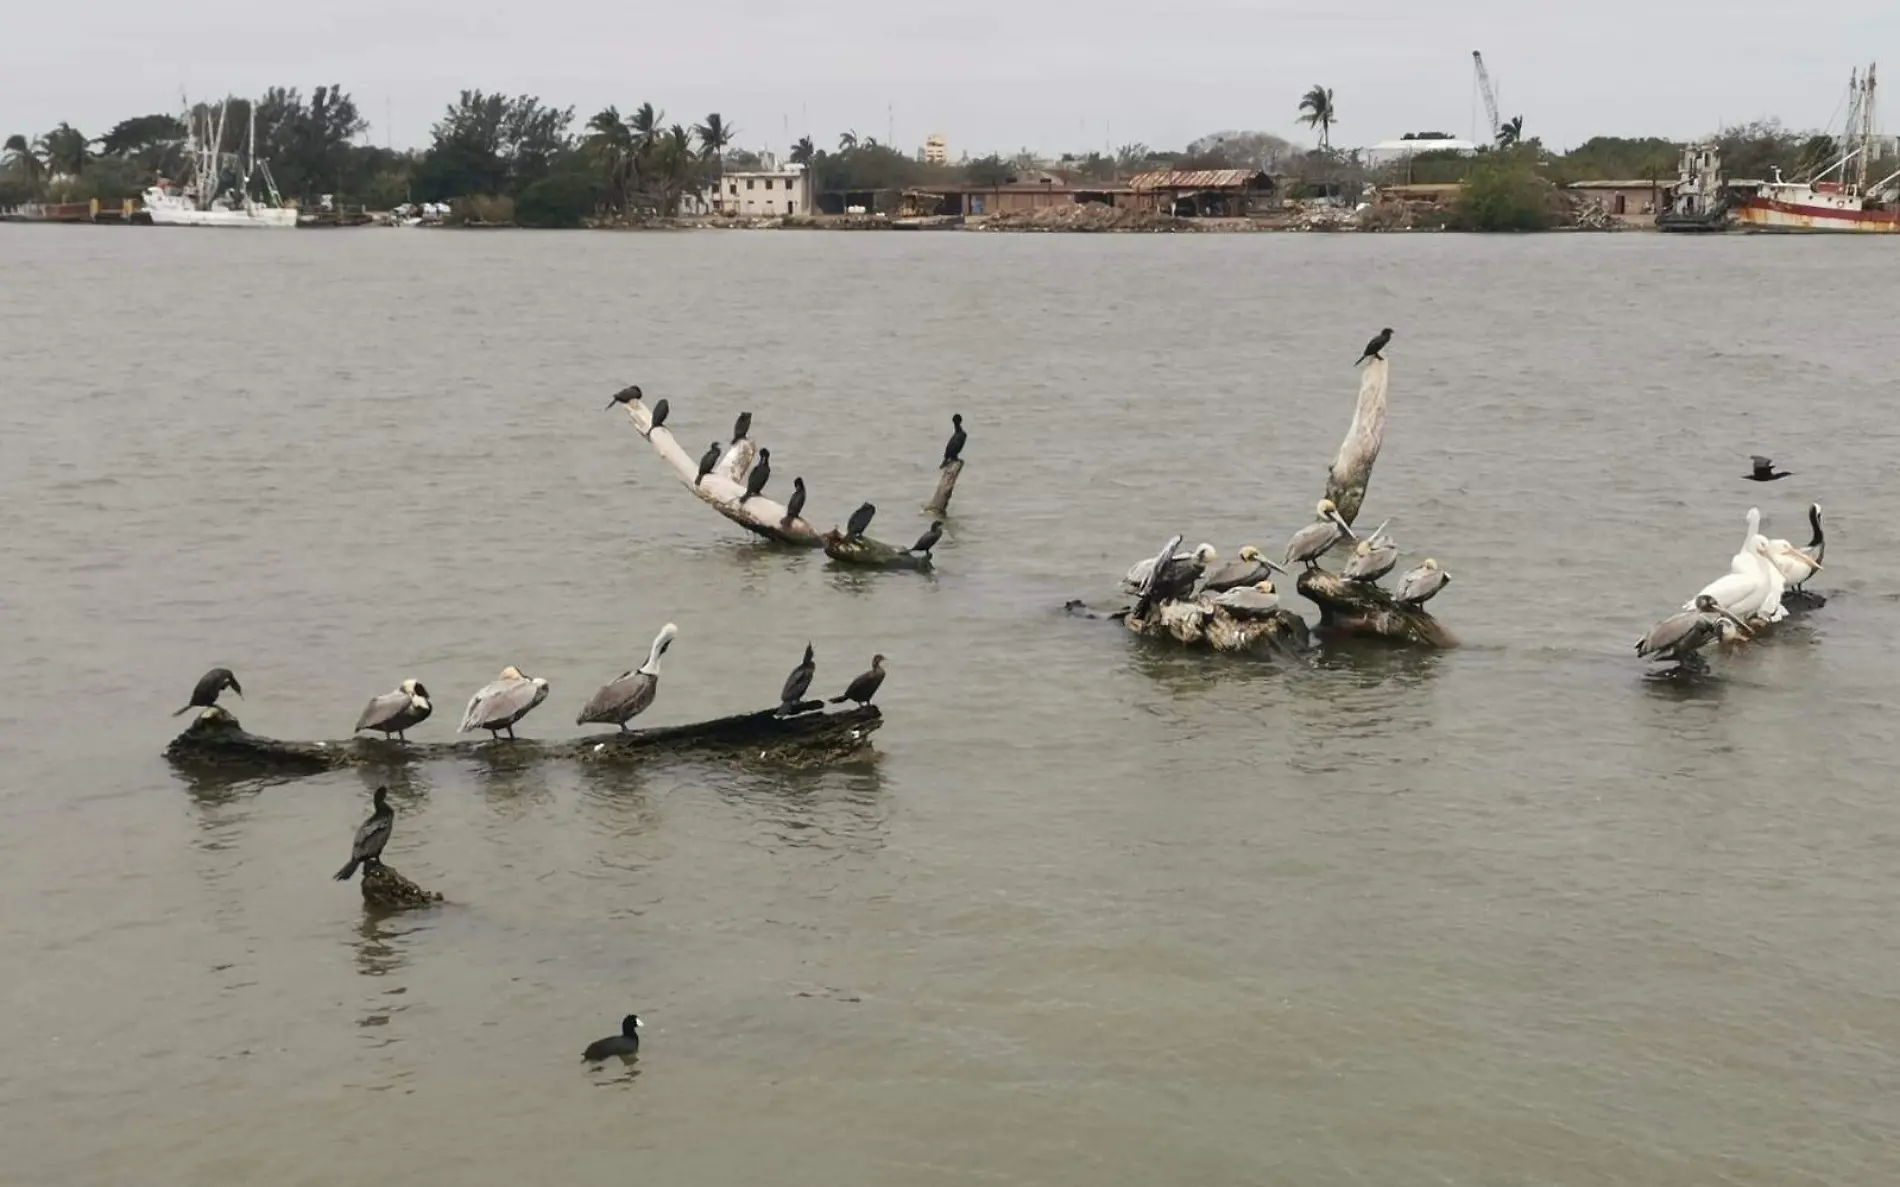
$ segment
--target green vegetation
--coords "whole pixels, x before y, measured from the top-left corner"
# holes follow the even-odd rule
[[[1318,130],[1321,152],[1330,151],[1330,128],[1337,120],[1337,116],[1332,89],[1316,84],[1301,99],[1297,109],[1302,113],[1298,121]]]
[[[1447,225],[1456,230],[1494,232],[1546,230],[1556,222],[1555,187],[1537,173],[1531,161],[1503,153],[1489,154],[1469,172]]]

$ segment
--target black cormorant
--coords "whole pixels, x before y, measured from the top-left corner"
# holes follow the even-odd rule
[[[874,504],[866,502],[853,512],[847,522],[846,539],[860,538],[868,528],[876,512]]]
[[[830,703],[837,704],[847,700],[854,701],[861,705],[868,705],[878,690],[885,677],[885,657],[880,654],[874,656],[871,669],[853,679],[843,694],[831,699]]]
[[[782,522],[787,526],[801,515],[806,499],[806,490],[802,477],[794,477],[794,492],[787,504],[787,514]]]
[[[749,411],[743,411],[736,420],[733,433],[733,441],[735,445],[747,437],[751,425],[752,415]]]
[[[953,414],[953,431],[946,445],[940,468],[946,468],[953,462],[959,460],[961,451],[967,441],[967,435],[962,426],[963,417],[959,414]]]
[[[662,427],[670,412],[670,406],[667,399],[661,398],[654,406],[648,432]]]
[[[203,675],[196,684],[187,705],[174,712],[173,716],[181,715],[194,708],[207,708],[215,704],[222,689],[228,687],[242,698],[242,689],[231,670],[221,667],[212,669]]]
[[[740,501],[741,505],[751,498],[761,494],[770,477],[769,448],[759,448],[757,462],[748,475],[745,485],[745,491]]]
[[[360,826],[355,835],[351,860],[334,875],[334,880],[349,880],[361,865],[368,864],[381,867],[380,856],[392,832],[394,812],[388,802],[387,786],[378,786],[374,793],[374,808],[370,817]]]
[[[781,693],[781,713],[800,703],[809,688],[815,672],[814,649],[808,641],[802,661],[787,677]]]
[[[1774,470],[1772,459],[1759,455],[1751,455],[1752,471],[1743,477],[1748,480],[1759,482],[1768,482],[1791,476],[1792,472]]]
[[[642,399],[643,394],[641,388],[637,385],[631,385],[622,389],[613,395],[609,405],[605,408],[610,409],[616,405],[624,405],[634,400]]]
[[[912,547],[910,551],[914,553],[920,552],[928,556],[941,538],[944,521],[940,520],[934,520],[930,527],[916,542]]]
[[[718,463],[723,452],[720,443],[715,440],[701,459],[695,481],[695,486],[699,485],[703,478],[709,474]]]
[[[1389,327],[1383,329],[1373,338],[1368,343],[1361,357],[1355,362],[1355,366],[1369,358],[1383,358],[1382,351],[1389,343],[1393,335],[1393,330]]]

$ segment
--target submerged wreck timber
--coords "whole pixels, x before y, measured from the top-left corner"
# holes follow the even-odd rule
[[[218,706],[205,709],[167,746],[166,757],[175,765],[199,775],[226,774],[233,778],[309,776],[347,768],[401,765],[447,759],[504,757],[520,761],[644,762],[676,757],[760,762],[799,767],[818,766],[845,760],[862,750],[883,722],[881,711],[869,705],[831,712],[822,711],[822,703],[807,701],[785,714],[780,706],[703,722],[545,742],[528,739],[467,741],[451,743],[406,743],[364,738],[310,742],[268,738],[245,731],[233,714]]]

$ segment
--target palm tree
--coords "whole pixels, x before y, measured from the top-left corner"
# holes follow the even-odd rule
[[[852,151],[859,147],[859,138],[854,131],[846,131],[839,136],[839,149],[841,153]]]
[[[1151,150],[1145,143],[1135,142],[1122,145],[1116,152],[1116,167],[1123,172],[1133,172],[1148,159]]]
[[[801,165],[808,168],[813,164],[818,151],[809,135],[800,138],[792,147],[789,158],[792,163]]]
[[[15,134],[8,137],[0,151],[4,153],[6,162],[21,171],[25,176],[28,185],[37,191],[47,172],[45,161],[37,143],[31,142],[23,135]]]
[[[724,122],[720,114],[714,111],[703,122],[694,126],[693,132],[699,142],[701,155],[709,159],[722,159],[722,154],[736,136],[736,129]]]
[[[1332,90],[1316,83],[1301,99],[1298,110],[1303,113],[1296,122],[1302,122],[1319,130],[1320,148],[1324,151],[1330,149],[1330,128],[1337,119]]]
[[[611,106],[602,110],[588,121],[585,147],[597,160],[607,180],[607,204],[613,211],[624,213],[628,197],[633,186],[636,165],[634,137],[632,131],[619,115],[617,108]]]
[[[36,146],[45,162],[49,173],[75,177],[81,175],[91,158],[90,141],[83,133],[62,121],[55,129],[41,137]]]
[[[677,215],[681,196],[691,184],[699,159],[693,150],[692,136],[684,126],[676,124],[657,138],[655,149],[658,179],[660,183],[662,212],[669,216]]]
[[[1504,123],[1499,127],[1496,137],[1497,147],[1501,149],[1509,149],[1522,141],[1523,117],[1519,115]]]

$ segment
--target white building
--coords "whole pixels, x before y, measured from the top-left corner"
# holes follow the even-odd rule
[[[761,217],[811,214],[814,208],[810,174],[801,166],[791,165],[781,169],[726,173],[717,205],[721,213],[744,217]]]
[[[926,164],[935,165],[946,165],[948,160],[947,139],[941,134],[932,134],[926,138],[921,158]]]

